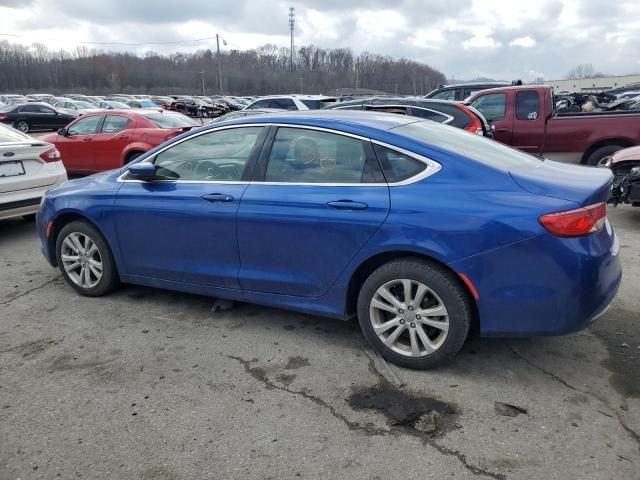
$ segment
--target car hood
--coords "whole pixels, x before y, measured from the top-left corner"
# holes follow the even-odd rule
[[[624,161],[631,160],[640,160],[640,146],[636,146],[617,151],[611,156],[612,164]]]
[[[581,206],[585,206],[600,202],[607,202],[613,178],[611,171],[606,169],[567,164],[549,160],[545,160],[536,168],[513,170],[509,172],[514,181],[523,189],[534,194],[576,202]]]

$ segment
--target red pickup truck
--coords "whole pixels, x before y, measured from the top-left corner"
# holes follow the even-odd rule
[[[567,113],[558,114],[555,110],[555,101],[552,88],[548,86],[518,86],[494,88],[477,92],[465,102],[478,109],[494,127],[494,139],[501,142],[530,153],[543,155],[553,160],[590,165],[596,165],[604,158],[621,149],[640,144],[640,111],[623,111]]]

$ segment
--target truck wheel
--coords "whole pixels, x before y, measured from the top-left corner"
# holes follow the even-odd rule
[[[595,150],[587,157],[584,163],[589,166],[598,166],[601,160],[624,148],[619,145],[606,145]]]

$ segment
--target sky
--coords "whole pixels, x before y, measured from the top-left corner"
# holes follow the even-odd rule
[[[507,80],[522,79],[527,81],[542,77],[548,80],[562,78],[573,66],[590,62],[598,72],[614,75],[640,72],[640,0],[394,0],[178,0],[0,0],[0,27],[1,39],[28,45],[38,41],[53,49],[74,49],[80,41],[137,43],[181,42],[221,35],[226,42],[222,49],[252,49],[268,43],[289,46],[288,18],[289,6],[296,9],[296,45],[314,45],[327,48],[350,47],[356,54],[365,51],[423,62],[443,72],[450,78],[467,80],[479,77]],[[215,39],[169,45],[103,46],[98,48],[117,51],[126,50],[141,54],[150,50],[161,53],[186,52],[216,47]]]

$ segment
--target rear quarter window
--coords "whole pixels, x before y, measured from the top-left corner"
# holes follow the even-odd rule
[[[393,132],[415,139],[428,145],[446,150],[466,157],[470,159],[503,171],[538,167],[543,160],[537,157],[525,153],[488,139],[457,128],[440,125],[434,122],[416,122],[393,128]]]

